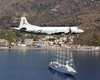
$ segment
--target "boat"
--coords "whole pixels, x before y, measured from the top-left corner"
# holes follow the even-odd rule
[[[61,50],[61,48],[59,52],[58,50],[60,49],[58,47],[57,50],[55,54],[54,53],[54,58],[52,62],[49,63],[49,68],[53,69],[54,70],[58,71],[65,74],[71,75],[75,75],[77,73],[74,63],[72,53],[71,51],[70,53],[68,48],[67,52],[66,54],[66,50]]]

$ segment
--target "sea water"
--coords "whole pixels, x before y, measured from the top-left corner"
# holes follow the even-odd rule
[[[100,52],[94,52],[86,51],[88,52],[82,51],[72,51],[73,55],[74,62],[76,67],[77,73],[75,76],[71,76],[69,75],[63,74],[54,70],[48,68],[49,62],[53,60],[53,53],[54,55],[56,51],[52,50],[41,50],[25,49],[6,49],[8,50],[4,49],[6,50],[0,50],[0,80],[100,80]]]

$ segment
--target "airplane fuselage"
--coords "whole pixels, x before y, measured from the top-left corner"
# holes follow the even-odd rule
[[[32,25],[28,23],[25,17],[22,17],[20,23],[19,28],[14,27],[12,28],[18,30],[23,31],[35,33],[38,33],[43,34],[41,33],[49,34],[62,33],[66,33],[64,34],[71,33],[83,33],[84,31],[83,30],[78,28],[78,27],[75,26],[71,27],[67,26],[61,27],[50,27],[46,26],[48,27],[43,27]]]
[[[27,27],[29,28],[25,27],[27,29],[24,31],[35,33],[44,33],[48,34],[61,33],[68,33],[69,32],[68,27],[34,27],[32,30],[32,27]],[[23,26],[22,31],[24,28]]]

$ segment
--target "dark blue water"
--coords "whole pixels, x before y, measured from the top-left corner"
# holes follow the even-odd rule
[[[52,62],[53,54],[54,52],[55,54],[55,51],[51,51],[35,50],[29,49],[21,50],[23,49],[19,50],[15,49],[16,50],[12,50],[8,49],[10,50],[0,50],[0,80],[100,80],[100,52],[77,52],[73,51],[73,55],[76,68],[78,73],[74,76],[71,76],[64,74],[61,73],[48,68],[48,65],[51,60]]]

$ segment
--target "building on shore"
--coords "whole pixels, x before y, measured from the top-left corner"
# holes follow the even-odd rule
[[[9,44],[8,40],[2,39],[0,39],[0,46],[9,46]]]
[[[18,43],[17,46],[20,47],[26,47],[25,40],[24,42],[24,37],[22,37],[21,43]]]

